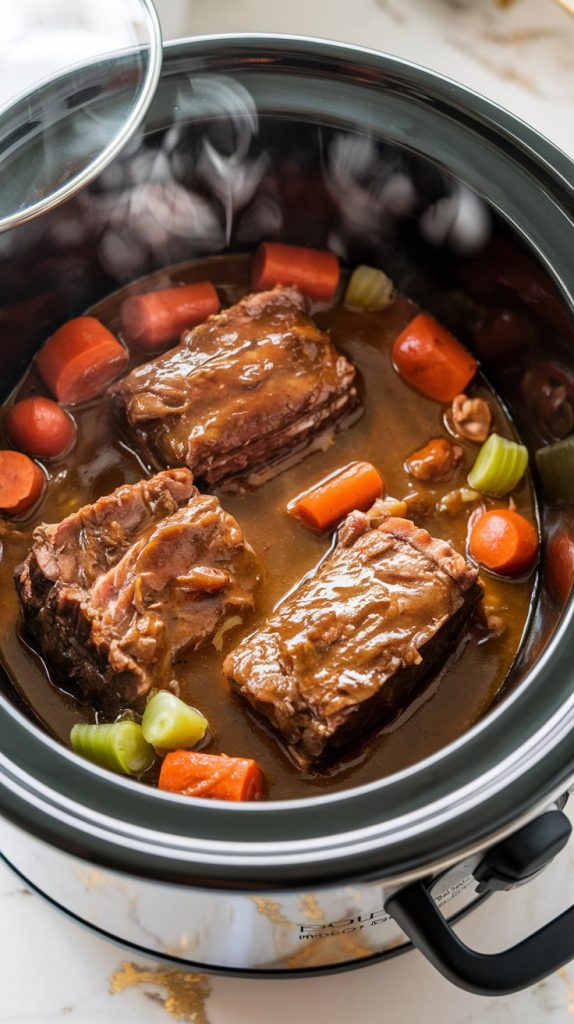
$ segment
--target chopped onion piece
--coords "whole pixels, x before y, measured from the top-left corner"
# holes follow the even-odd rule
[[[223,635],[229,630],[242,623],[242,619],[239,615],[234,615],[225,620],[214,635],[212,642],[217,652],[221,652],[223,647]]]
[[[155,759],[155,752],[145,739],[140,725],[130,720],[122,720],[114,723],[104,724],[77,724],[72,727],[70,739],[74,752],[102,767],[131,775],[140,775],[149,769]]]
[[[497,496],[505,495],[514,489],[524,474],[528,464],[528,451],[524,446],[493,433],[482,446],[475,462],[468,476],[468,483],[472,489]]]
[[[346,292],[344,302],[347,307],[369,311],[376,311],[385,309],[391,304],[394,298],[394,284],[383,271],[365,265],[361,265],[354,270],[349,281]]]
[[[197,710],[167,690],[161,690],[154,693],[147,702],[142,721],[142,729],[145,740],[158,750],[174,750],[191,748],[203,738],[208,728],[207,719]]]
[[[542,480],[547,500],[562,504],[574,504],[574,435],[569,437],[554,444],[538,449],[535,454],[536,464]]]
[[[479,500],[481,496],[478,491],[468,488],[462,487],[449,492],[442,497],[437,505],[437,510],[441,512],[447,512],[453,514],[458,514],[467,506]]]
[[[408,512],[408,506],[406,501],[387,496],[386,498],[377,498],[367,513],[368,518],[371,523],[378,522],[388,517],[405,517]]]

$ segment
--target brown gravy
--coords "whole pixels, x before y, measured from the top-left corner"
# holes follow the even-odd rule
[[[409,709],[352,755],[325,772],[306,775],[296,768],[277,740],[230,690],[220,670],[224,655],[262,622],[279,600],[326,554],[332,539],[314,534],[284,512],[290,499],[322,477],[356,458],[373,462],[385,478],[386,494],[401,498],[416,492],[420,497],[411,511],[412,517],[434,535],[450,540],[459,551],[465,551],[468,510],[453,516],[435,509],[443,494],[463,485],[479,447],[462,441],[465,459],[451,480],[428,486],[413,480],[403,471],[404,458],[444,431],[442,406],[416,393],[398,377],[391,365],[388,349],[399,331],[413,316],[414,304],[399,296],[388,309],[379,313],[352,313],[340,305],[314,312],[318,323],[359,368],[363,413],[356,422],[336,434],[334,441],[247,494],[220,494],[222,505],[236,517],[265,564],[265,575],[251,619],[225,634],[222,654],[209,645],[177,667],[183,697],[202,710],[209,720],[212,736],[208,751],[256,758],[266,777],[268,798],[299,798],[360,785],[409,766],[459,737],[485,714],[502,685],[517,652],[526,624],[535,578],[509,582],[485,576],[488,603],[496,605],[507,627],[501,637],[489,636],[474,622],[444,669]],[[3,550],[0,565],[0,659],[13,684],[48,732],[68,745],[72,723],[97,720],[97,713],[67,694],[20,632],[19,611],[12,579],[14,569],[30,548],[32,529],[41,521],[54,522],[121,484],[135,482],[148,472],[122,435],[106,396],[72,411],[78,426],[78,442],[70,455],[48,466],[51,482],[38,509],[27,520],[0,525]],[[127,294],[182,282],[211,279],[219,289],[224,306],[235,301],[248,290],[248,259],[226,255],[165,269],[110,296],[89,311],[117,333],[119,304]],[[516,434],[496,395],[480,377],[470,391],[488,397],[497,431],[512,438]],[[524,481],[513,495],[518,510],[534,519],[534,497],[529,479]],[[9,401],[45,390],[32,367]],[[487,506],[505,504],[485,499]]]

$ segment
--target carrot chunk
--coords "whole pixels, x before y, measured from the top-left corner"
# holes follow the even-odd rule
[[[24,399],[16,403],[9,411],[5,420],[5,428],[11,442],[16,447],[29,454],[46,458],[54,458],[66,454],[73,446],[76,434],[76,429],[73,419],[53,401],[39,396]]]
[[[162,764],[158,785],[160,789],[191,796],[232,801],[252,801],[262,799],[264,795],[264,782],[262,773],[256,761],[249,759],[208,754],[189,750],[177,750],[167,754]]]
[[[382,495],[384,488],[384,482],[377,470],[372,464],[364,462],[353,462],[320,482],[294,499],[289,503],[288,512],[303,521],[307,525],[319,530],[324,530],[338,522],[347,514],[356,509],[364,511],[370,507],[376,499]]]
[[[108,329],[93,317],[83,316],[71,320],[58,329],[48,340],[38,354],[36,362],[37,368],[45,383],[62,404],[73,404],[88,400],[103,392],[127,364],[128,354],[126,350]]]
[[[46,484],[46,479],[40,467],[26,455],[16,451],[4,450],[0,452],[0,510],[10,515],[17,515],[23,513],[33,506],[40,496]]]
[[[419,313],[396,338],[392,350],[392,357],[395,368],[406,381],[426,396],[440,402],[450,402],[467,387],[477,371],[477,363],[473,356],[444,328],[432,317],[425,313]]]
[[[524,517],[511,509],[496,509],[485,512],[474,522],[470,534],[469,547],[470,553],[475,560],[486,568],[503,575],[515,576],[527,571],[535,560],[538,550],[538,536],[535,527]]]
[[[176,341],[183,330],[196,326],[209,316],[218,312],[221,304],[216,290],[211,282],[202,282],[194,284],[166,289],[130,297],[123,301],[120,310],[120,317],[123,335],[127,343],[145,352],[158,352],[168,347],[171,341]]]
[[[340,273],[338,257],[331,252],[277,243],[262,243],[253,257],[251,283],[253,290],[262,290],[279,285],[295,285],[304,293],[319,301],[329,301],[333,299],[338,288]]]

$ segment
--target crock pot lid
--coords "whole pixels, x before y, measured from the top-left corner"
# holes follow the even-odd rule
[[[138,127],[153,98],[161,66],[161,32],[152,0],[74,0],[20,0],[4,9],[0,37],[0,65],[3,71],[0,82],[0,231],[13,227],[52,207],[91,181],[110,161]]]

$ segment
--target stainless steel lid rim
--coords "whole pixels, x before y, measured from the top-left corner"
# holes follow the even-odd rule
[[[375,873],[380,878],[450,863],[524,821],[569,784],[574,772],[572,729],[574,725],[574,653],[569,652],[567,635],[574,620],[573,602],[527,682],[456,743],[406,771],[355,790],[309,800],[236,807],[172,797],[99,772],[44,735],[0,696],[0,733],[4,752],[0,762],[0,808],[25,828],[86,858],[148,876],[190,878],[232,884],[293,884],[302,877],[320,879]],[[569,211],[571,165],[565,156],[521,122],[477,95],[422,69],[371,51],[301,38],[231,36],[188,40],[166,47],[165,75],[188,63],[211,72],[220,65],[228,72],[235,66],[275,53],[277,60],[327,69],[330,76],[344,72],[371,85],[393,79],[399,91],[413,96],[427,108],[438,102],[444,104],[444,116],[454,119],[456,114],[480,136],[480,126],[495,133],[507,162],[504,174],[521,182],[523,213],[535,199],[532,216],[515,225],[550,269],[572,309],[574,294],[569,239],[558,228],[572,223]],[[237,843],[238,830],[251,836],[251,843]],[[522,155],[527,155],[528,167],[521,166]]]

